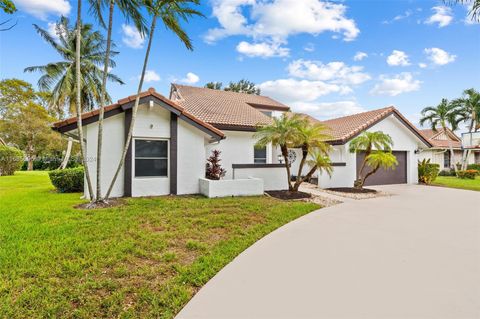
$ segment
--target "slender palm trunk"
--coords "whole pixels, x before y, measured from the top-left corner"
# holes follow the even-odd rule
[[[96,179],[96,195],[97,201],[101,201],[102,197],[101,186],[101,177],[102,171],[101,167],[102,157],[103,135],[104,110],[105,106],[105,99],[107,80],[108,69],[110,58],[111,44],[113,17],[114,8],[115,4],[115,0],[110,0],[109,15],[108,27],[107,32],[107,42],[103,74],[102,79],[102,83],[100,99],[100,107],[98,128],[97,149],[97,156]]]
[[[451,166],[453,163],[454,171],[457,172],[457,166],[455,162],[454,152],[453,147],[452,141],[450,138],[448,139],[449,143],[450,157],[450,162]],[[446,135],[447,134],[448,136],[446,126],[444,126],[443,129]]]
[[[304,180],[301,175],[302,175],[303,168],[306,161],[306,159],[308,155],[308,145],[302,145],[302,158],[300,162],[296,180],[294,184],[293,189],[294,191],[298,191],[298,189],[301,183],[305,180],[308,180],[305,178]]]
[[[364,178],[359,178],[359,184],[355,186],[355,188],[362,189],[364,185],[367,178],[376,173],[380,167],[380,165],[377,165],[373,170],[366,174]]]
[[[67,167],[71,154],[72,147],[73,145],[73,138],[69,137],[68,139],[67,148],[64,158],[59,168],[60,169],[64,169]]]
[[[138,107],[139,106],[140,94],[142,90],[145,74],[148,63],[149,56],[151,48],[152,41],[154,36],[154,32],[156,25],[156,20],[158,16],[154,15],[152,21],[150,29],[149,39],[145,56],[141,75],[134,106],[133,109],[131,122],[129,130],[120,161],[117,168],[114,176],[111,182],[107,192],[103,200],[108,200],[109,197],[120,172],[120,171],[124,164],[125,160],[132,138]]]
[[[77,116],[77,124],[78,134],[80,141],[80,146],[82,161],[84,166],[85,176],[90,197],[91,200],[94,201],[95,197],[92,186],[89,172],[88,163],[86,160],[86,151],[84,141],[82,121],[81,90],[81,70],[80,66],[81,42],[81,8],[82,0],[78,0],[77,13],[76,40],[76,102],[75,104]]]
[[[290,164],[288,158],[288,150],[287,146],[283,145],[279,148],[281,148],[281,151],[284,158],[287,175],[287,178],[289,191],[293,191],[293,188],[291,184],[291,177]]]

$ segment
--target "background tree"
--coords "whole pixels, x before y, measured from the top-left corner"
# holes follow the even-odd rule
[[[354,187],[357,188],[362,189],[366,179],[378,171],[379,168],[390,168],[392,163],[396,163],[396,158],[391,152],[393,141],[389,135],[380,131],[372,132],[365,131],[350,142],[349,147],[349,151],[352,153],[357,153],[364,152],[365,157],[360,167],[357,178],[354,182]],[[364,172],[367,166],[373,169],[369,172]]]
[[[270,144],[275,147],[279,147],[284,160],[287,176],[289,191],[295,191],[291,183],[291,171],[288,156],[289,147],[295,146],[295,141],[300,140],[300,127],[308,125],[307,120],[299,115],[298,114],[290,115],[283,114],[281,117],[276,118],[272,118],[272,123],[270,124],[259,127],[253,137],[258,139],[256,146],[261,147],[265,147]]]
[[[12,14],[17,11],[17,10],[14,4],[11,0],[0,0],[0,10],[7,14]],[[11,21],[11,19],[8,19],[5,21],[0,22],[0,31],[7,31],[13,28],[17,23],[16,21],[14,24],[7,27],[2,27]]]
[[[435,107],[432,106],[424,108],[421,112],[422,116],[420,120],[420,125],[422,126],[426,123],[428,123],[433,131],[437,131],[437,128],[440,127],[446,132],[450,129],[454,131],[458,128],[458,124],[462,121],[462,110],[456,105],[451,103],[446,99],[442,99],[441,103]],[[454,162],[454,153],[453,148],[452,141],[453,140],[449,139],[449,147],[451,163],[453,163],[454,170],[457,171],[457,167]]]
[[[185,46],[189,50],[193,50],[192,41],[180,24],[181,21],[187,22],[192,16],[204,16],[200,12],[190,7],[190,5],[199,5],[201,1],[197,0],[149,0],[144,2],[147,10],[152,17],[151,24],[149,30],[149,37],[144,59],[142,70],[138,87],[137,94],[132,112],[132,118],[130,127],[123,150],[122,155],[116,170],[109,187],[105,195],[104,200],[108,200],[117,178],[124,163],[131,141],[140,99],[140,94],[142,89],[146,70],[157,21],[157,17],[166,28],[175,34]]]
[[[230,82],[228,86],[223,89],[226,91],[230,91],[242,93],[253,94],[258,95],[262,94],[260,89],[256,87],[255,83],[245,79],[243,79],[237,82]]]
[[[222,88],[222,84],[223,86],[222,82],[210,82],[206,83],[204,87],[207,88],[217,90],[221,90]]]
[[[101,182],[102,172],[101,166],[102,160],[103,134],[104,111],[105,104],[108,100],[106,94],[107,78],[111,52],[112,42],[112,36],[113,16],[115,5],[116,4],[119,9],[127,20],[132,19],[136,27],[141,33],[141,34],[145,36],[146,28],[143,17],[139,11],[140,6],[139,1],[135,0],[89,0],[91,4],[91,10],[97,18],[101,25],[105,26],[102,14],[102,9],[108,5],[109,9],[108,14],[107,39],[102,78],[100,94],[100,106],[98,126],[97,146],[96,189],[96,195],[97,201],[101,201],[102,195],[101,187],[102,181]]]

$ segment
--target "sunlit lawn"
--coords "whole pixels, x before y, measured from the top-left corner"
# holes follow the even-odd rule
[[[316,204],[301,202],[285,202],[265,197],[210,199],[197,196],[130,199],[123,206],[93,211],[73,209],[74,205],[81,203],[80,194],[59,194],[54,192],[45,172],[20,172],[13,176],[0,178],[0,318],[147,318],[151,317],[172,318],[202,285],[243,250],[274,229],[317,208]]]
[[[443,186],[462,189],[480,191],[480,178],[478,175],[475,180],[469,179],[460,179],[456,177],[448,176],[438,176],[433,183],[434,185]]]

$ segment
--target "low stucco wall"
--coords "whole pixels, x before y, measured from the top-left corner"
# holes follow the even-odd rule
[[[263,180],[263,186],[265,191],[282,190],[288,189],[286,170],[284,165],[280,165],[274,166],[276,164],[245,165],[241,165],[233,166],[233,173],[234,179],[245,179],[254,178]]]
[[[264,184],[262,179],[254,178],[245,179],[225,180],[211,180],[204,178],[200,178],[199,183],[200,193],[210,198],[217,197],[244,196],[250,196],[263,195],[264,191]]]

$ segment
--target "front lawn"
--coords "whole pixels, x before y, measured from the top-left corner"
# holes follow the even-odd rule
[[[443,186],[448,187],[463,189],[469,190],[480,191],[480,178],[478,175],[475,180],[467,179],[461,179],[456,177],[448,176],[438,176],[433,183],[433,185]]]
[[[17,172],[15,176],[0,177],[0,318],[118,318],[172,318],[209,279],[243,250],[268,233],[286,223],[318,208],[315,204],[303,202],[286,202],[266,197],[210,199],[197,196],[128,199],[124,206],[98,210],[77,210],[72,207],[82,202],[79,194],[59,194],[54,192],[45,172]]]

